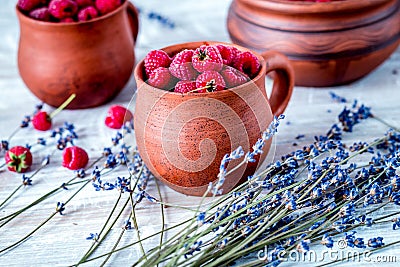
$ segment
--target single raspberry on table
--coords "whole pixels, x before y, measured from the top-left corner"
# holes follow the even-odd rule
[[[226,86],[229,88],[235,87],[242,84],[243,84],[250,80],[249,79],[248,76],[238,70],[234,68],[229,66],[225,66],[223,70],[220,72],[226,83]]]
[[[92,19],[98,17],[99,14],[98,13],[97,9],[93,6],[87,6],[79,10],[77,17],[78,17],[78,21],[87,21]]]
[[[32,123],[33,127],[37,130],[44,131],[46,131],[50,129],[52,125],[52,122],[50,117],[47,112],[43,111],[39,111],[34,115],[32,119]]]
[[[76,2],[72,0],[51,0],[48,7],[49,9],[50,14],[54,17],[58,19],[63,19],[68,17],[72,17],[76,14],[78,10],[78,6]]]
[[[251,78],[254,78],[258,73],[261,65],[259,59],[252,53],[248,51],[244,51],[246,52],[241,52],[238,54],[234,63],[234,67]]]
[[[181,80],[193,80],[197,77],[198,73],[193,67],[192,61],[193,53],[194,55],[194,50],[188,49],[184,49],[173,57],[173,59],[169,67],[171,74]]]
[[[171,58],[169,56],[165,51],[161,50],[153,50],[148,53],[144,59],[144,62],[145,72],[148,78],[152,72],[156,69],[160,67],[164,67],[167,68],[169,67],[171,62]]]
[[[71,170],[77,170],[83,168],[87,165],[89,158],[87,153],[83,148],[76,146],[71,146],[73,147],[68,147],[64,149],[63,153],[62,166],[67,168]]]
[[[233,64],[234,61],[240,51],[235,47],[222,44],[221,44],[216,45],[216,46],[220,53],[223,61],[224,66],[225,65],[229,65]]]
[[[175,86],[174,92],[183,93],[187,93],[193,91],[195,91],[196,87],[196,81],[179,81]]]
[[[50,15],[49,11],[47,7],[41,7],[33,10],[29,13],[29,17],[39,20],[44,21],[50,21]]]
[[[167,90],[173,89],[176,82],[176,78],[171,74],[168,68],[162,67],[160,67],[156,69],[149,75],[149,79],[147,81],[148,84],[157,88]]]
[[[20,10],[29,12],[36,8],[46,4],[46,0],[18,0],[17,5]]]
[[[200,47],[196,49],[192,57],[193,68],[195,69],[199,72],[209,71],[214,70],[212,71],[217,71],[221,70],[223,65],[223,61],[220,53],[216,46],[210,45],[201,45]]]
[[[124,124],[124,123],[133,119],[133,114],[129,110],[122,106],[118,105],[112,105],[108,110],[107,115],[105,119],[105,125],[110,128],[115,129],[120,129]]]
[[[221,74],[216,71],[205,71],[198,76],[196,80],[196,88],[201,89],[195,92],[198,92],[203,93],[207,92],[220,91],[225,89],[226,84],[223,77],[222,78]]]
[[[95,4],[95,0],[75,0],[75,1],[80,9],[81,8],[88,6],[94,6]]]
[[[96,0],[95,3],[95,5],[98,10],[101,14],[105,14],[110,12],[116,9],[122,4],[122,0]]]
[[[5,161],[7,165],[8,170],[14,172],[23,173],[27,171],[32,164],[32,155],[29,149],[25,147],[19,146],[14,146],[6,152],[5,157]]]

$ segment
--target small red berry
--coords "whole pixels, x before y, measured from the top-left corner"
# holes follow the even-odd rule
[[[197,70],[199,72],[209,71],[211,70],[215,71],[219,71],[222,69],[223,63],[221,55],[217,47],[210,45],[201,45],[200,47],[196,49],[192,57],[193,68]]]
[[[27,171],[32,164],[32,155],[29,149],[25,147],[19,146],[15,146],[8,150],[5,155],[5,159],[7,166],[8,170],[14,172],[23,173]]]
[[[48,7],[49,9],[50,14],[54,17],[58,19],[64,19],[62,18],[72,17],[76,14],[78,10],[78,6],[76,2],[72,0],[51,0]]]
[[[39,111],[33,116],[32,121],[33,126],[36,130],[45,131],[49,130],[51,128],[52,124],[52,122],[50,116],[44,111]]]
[[[193,80],[197,77],[198,73],[193,67],[192,60],[193,55],[195,50],[185,49],[175,55],[169,67],[171,74],[181,80]]]
[[[31,11],[29,14],[30,17],[35,19],[37,20],[46,21],[50,21],[50,15],[49,11],[47,7],[39,7],[41,8],[37,8]]]
[[[71,170],[77,170],[83,168],[87,165],[89,158],[87,153],[83,148],[76,146],[71,146],[73,147],[68,147],[64,149],[63,153],[62,166],[67,168]]]
[[[160,67],[163,67],[168,68],[171,62],[171,58],[169,56],[165,51],[161,50],[153,50],[148,53],[144,59],[144,63],[145,71],[148,78],[152,72],[156,69]]]
[[[88,6],[94,6],[95,4],[95,0],[75,0],[75,1],[80,9],[81,8]]]
[[[92,19],[98,17],[98,12],[96,8],[92,6],[87,6],[79,10],[77,17],[78,17],[78,21],[87,21]]]
[[[148,84],[157,88],[167,90],[173,89],[176,82],[176,77],[172,76],[168,68],[160,67],[156,69],[150,74],[148,81],[147,79]]]
[[[205,71],[198,76],[196,80],[196,88],[205,88],[195,92],[198,92],[203,93],[207,92],[220,91],[224,89],[226,85],[224,79],[221,75],[221,74],[215,71]]]
[[[20,10],[29,12],[36,8],[45,4],[46,4],[46,0],[18,0],[17,5]]]
[[[193,91],[195,91],[196,87],[196,81],[179,81],[175,86],[174,92],[183,93],[187,93]]]
[[[95,5],[97,9],[101,14],[105,14],[110,12],[118,8],[122,3],[122,1],[120,0],[96,0],[95,3]]]
[[[234,61],[234,60],[240,52],[236,47],[232,46],[225,45],[221,44],[216,45],[216,46],[220,53],[223,61],[224,66],[225,65],[231,65]]]
[[[232,67],[228,66],[227,66],[220,72],[226,83],[226,86],[229,88],[235,87],[239,85],[243,84],[249,80],[248,76],[244,74],[238,70]]]
[[[129,110],[122,106],[118,105],[112,105],[108,110],[107,117],[106,115],[105,122],[106,126],[113,129],[119,129],[123,126],[125,122],[132,120],[133,116],[133,115]]]
[[[71,17],[67,17],[59,20],[61,21],[59,22],[66,23],[70,23],[77,22]]]
[[[251,78],[254,78],[258,73],[261,65],[259,59],[252,53],[248,51],[243,52],[239,53],[234,63],[234,67]]]

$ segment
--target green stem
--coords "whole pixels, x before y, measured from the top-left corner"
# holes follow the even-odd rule
[[[62,104],[55,110],[49,115],[50,119],[54,118],[58,113],[62,111],[65,107],[69,105],[76,96],[76,94],[71,94],[71,96]]]
[[[16,187],[12,193],[2,202],[0,204],[0,211],[1,209],[1,208],[8,200],[12,198],[12,197],[23,185],[24,184],[20,184],[20,185]]]
[[[113,247],[112,246],[111,252],[102,263],[100,266],[101,267],[103,267],[107,262],[111,256],[112,254],[115,250],[121,240],[124,233],[125,233],[125,229],[123,227],[122,231],[119,236],[116,242]]]

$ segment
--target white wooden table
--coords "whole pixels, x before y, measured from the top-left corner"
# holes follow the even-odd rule
[[[275,159],[295,149],[294,142],[300,147],[311,142],[315,135],[325,134],[332,124],[337,121],[336,116],[344,106],[330,100],[329,91],[333,91],[349,99],[356,99],[372,107],[374,114],[400,127],[400,47],[384,64],[363,79],[348,85],[332,88],[319,89],[296,87],[286,113],[286,118],[279,130],[274,142],[276,146]],[[63,216],[57,215],[42,228],[19,246],[0,255],[0,266],[66,266],[76,263],[92,243],[85,238],[90,234],[98,232],[112,207],[117,196],[116,191],[104,192],[96,192],[90,184],[82,190],[67,206]],[[136,50],[137,60],[141,59],[148,51],[175,43],[190,41],[207,40],[230,41],[225,24],[229,0],[211,1],[180,1],[176,0],[160,1],[150,1],[134,1],[144,14],[155,11],[171,19],[177,25],[172,29],[164,26],[157,21],[142,17]],[[14,7],[16,1],[4,0],[0,12],[0,136],[3,140],[18,126],[24,114],[29,114],[39,101],[30,92],[19,77],[16,60],[19,29]],[[84,110],[65,110],[54,119],[56,127],[66,121],[73,122],[80,137],[75,143],[85,148],[89,154],[92,162],[102,153],[103,147],[110,146],[110,139],[115,132],[105,127],[103,121],[110,104],[128,105],[135,91],[135,84],[133,77],[125,89],[110,103],[100,107]],[[10,202],[0,210],[1,218],[22,207],[71,178],[74,174],[61,166],[61,154],[57,153],[52,156],[50,165],[33,178],[33,185],[18,192]],[[68,190],[61,191],[0,229],[0,249],[14,242],[29,232],[53,212],[58,201],[64,202],[74,191],[74,186]],[[137,209],[137,216],[141,235],[145,236],[161,229],[160,207],[144,201]],[[355,128],[353,134],[346,136],[347,140],[364,140],[369,141],[385,132],[386,128],[375,121],[368,121],[362,126]],[[0,200],[4,199],[21,181],[21,175],[8,172],[3,167],[0,171]],[[196,206],[198,198],[184,196],[173,191],[165,186],[161,185],[161,190],[164,201],[179,205]],[[110,257],[109,266],[127,266],[141,255],[139,248],[135,247]],[[181,221],[188,216],[187,212],[171,207],[166,209],[166,225],[170,226]],[[29,129],[18,132],[11,144],[24,144],[44,135]],[[111,249],[123,225],[122,219],[98,251],[105,252]],[[386,242],[400,238],[400,231],[390,231],[382,227],[382,231],[373,233],[385,237]],[[49,153],[50,149],[35,147],[31,150],[38,159]],[[121,244],[127,244],[136,239],[136,233],[132,230],[121,239]],[[400,263],[400,246],[384,251],[389,255],[396,255]],[[122,167],[115,171],[115,176],[127,176],[127,169]],[[156,184],[152,180],[149,185],[150,192],[157,196]],[[151,239],[143,245],[148,248],[157,243],[159,239]],[[82,266],[98,266],[101,262],[95,261]],[[35,160],[32,170],[37,169],[41,162]],[[294,139],[301,134],[305,135],[300,140]],[[303,262],[302,264],[312,266],[313,263]],[[366,265],[360,262],[357,266]],[[47,111],[52,109],[46,106]],[[387,266],[382,264],[375,266]]]

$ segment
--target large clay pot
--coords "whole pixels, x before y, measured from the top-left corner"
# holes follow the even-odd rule
[[[344,84],[358,79],[369,73],[387,59],[400,43],[400,0],[349,0],[319,3],[303,1],[271,0],[233,0],[228,13],[227,24],[228,30],[233,42],[257,51],[276,50],[288,56],[294,68],[296,77],[295,84],[305,86],[328,86]]]
[[[134,6],[126,0],[119,8],[107,14],[92,20],[84,22],[68,23],[42,22],[28,17],[17,8],[16,9],[20,25],[20,37],[18,51],[18,66],[20,75],[27,86],[33,94],[46,103],[53,106],[58,106],[72,94],[76,93],[76,99],[67,106],[72,109],[93,107],[100,105],[110,100],[118,94],[126,84],[131,76],[135,61],[134,46],[138,31],[138,13]]]
[[[184,94],[162,90],[148,85],[145,81],[144,61],[139,62],[134,71],[135,78],[138,86],[134,120],[135,133],[138,150],[144,162],[156,177],[177,191],[189,195],[201,196],[205,193],[210,182],[216,182],[221,161],[224,155],[241,146],[245,151],[249,151],[273,119],[273,115],[280,115],[286,107],[291,95],[294,82],[293,71],[287,58],[282,54],[270,51],[262,55],[257,55],[261,63],[261,68],[257,76],[252,80],[240,86],[221,91],[202,93],[190,93]],[[270,140],[264,148],[264,152],[256,163],[244,165],[226,177],[223,187],[224,194],[229,191],[255,171],[259,163],[263,161],[270,147]],[[215,44],[214,42],[195,42],[175,45],[161,49],[172,56],[184,49],[194,49],[206,43]],[[270,99],[268,99],[265,89],[265,75],[270,72],[274,72],[275,79]],[[229,170],[235,167],[242,159],[233,161],[227,166]],[[245,47],[236,46],[239,50],[248,51]]]

